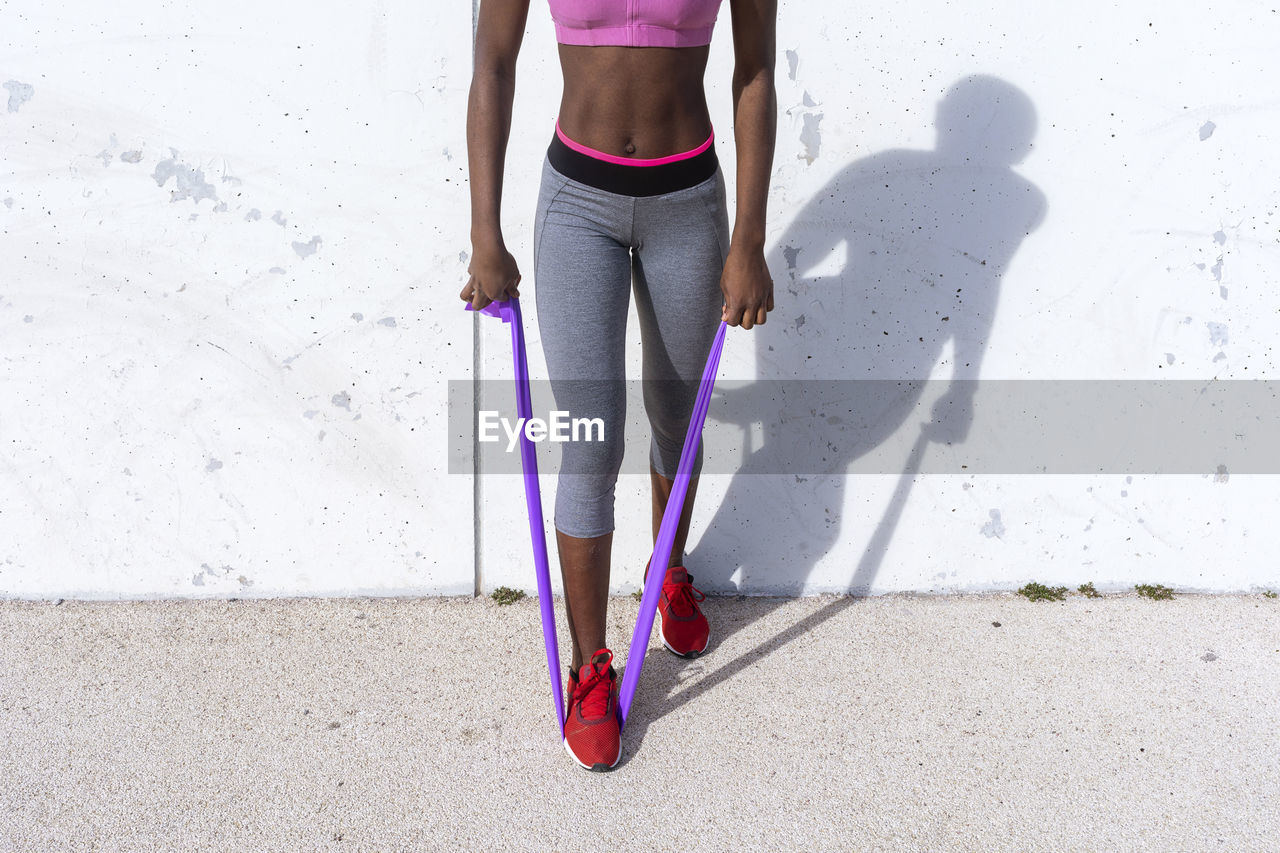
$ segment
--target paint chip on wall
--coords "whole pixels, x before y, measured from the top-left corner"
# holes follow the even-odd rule
[[[1211,344],[1216,347],[1226,346],[1229,338],[1228,333],[1228,327],[1225,323],[1211,322],[1206,322]]]
[[[990,520],[984,524],[981,530],[982,534],[989,538],[1001,538],[1006,531],[1001,518],[1001,512],[997,509],[990,509],[989,514]]]
[[[195,168],[178,160],[179,152],[170,147],[171,157],[158,163],[152,176],[161,188],[173,177],[175,186],[170,192],[170,201],[174,202],[189,198],[196,204],[204,197],[217,202],[216,189],[206,180],[202,169]]]
[[[804,159],[809,166],[818,158],[821,142],[821,137],[819,126],[824,114],[820,113],[814,114],[808,113],[803,116],[803,126],[800,136],[800,141],[804,147],[804,153],[797,155],[799,159]]]
[[[2,85],[9,93],[7,107],[8,112],[17,112],[21,106],[32,99],[34,92],[34,86],[10,78]]]
[[[300,258],[305,258],[315,253],[317,249],[322,241],[320,236],[317,235],[312,237],[310,241],[306,243],[295,241],[291,243],[293,249]]]

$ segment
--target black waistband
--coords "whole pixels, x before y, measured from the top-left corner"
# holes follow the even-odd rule
[[[693,157],[657,165],[637,166],[611,163],[574,150],[554,133],[547,154],[551,166],[565,177],[596,188],[618,194],[636,197],[659,195],[693,187],[716,175],[718,163],[714,144]]]

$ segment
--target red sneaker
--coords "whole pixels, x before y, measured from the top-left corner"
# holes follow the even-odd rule
[[[683,658],[695,658],[706,650],[709,638],[709,627],[707,619],[698,606],[706,597],[692,585],[693,576],[682,566],[668,568],[658,605],[661,618],[661,633],[663,644],[669,651]]]
[[[585,769],[596,771],[607,771],[617,764],[621,754],[620,729],[617,712],[618,691],[616,673],[611,665],[612,653],[607,649],[599,649],[576,674],[570,671],[564,739],[565,749],[576,762]]]

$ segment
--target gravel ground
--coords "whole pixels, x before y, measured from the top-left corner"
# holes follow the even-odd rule
[[[0,602],[0,850],[778,850],[783,849],[920,851],[1277,850],[1280,823],[1280,601],[1257,595],[1182,595],[1165,602],[1124,595],[1033,603],[1011,593],[930,597],[708,598],[714,636],[707,656],[689,662],[672,657],[654,640],[624,738],[624,759],[611,774],[588,773],[571,762],[558,740],[534,599],[502,607],[486,599],[334,599]],[[638,605],[629,597],[611,601],[611,642],[623,656]]]

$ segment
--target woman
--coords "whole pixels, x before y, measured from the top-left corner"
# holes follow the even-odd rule
[[[585,769],[608,770],[620,757],[616,677],[604,636],[612,545],[614,488],[622,457],[625,396],[624,337],[632,286],[642,330],[645,409],[653,429],[650,458],[653,534],[656,538],[678,463],[701,372],[720,321],[747,329],[764,322],[773,305],[772,283],[764,258],[766,200],[775,138],[774,68],[776,0],[730,0],[735,61],[732,83],[737,161],[737,212],[731,234],[703,83],[711,37],[721,0],[550,0],[563,76],[563,95],[543,173],[534,226],[534,255],[538,322],[557,408],[578,416],[603,417],[605,442],[565,442],[554,515],[572,649],[565,730],[565,749]],[[476,309],[519,295],[520,271],[504,244],[500,223],[502,177],[514,95],[514,72],[531,0],[483,0],[479,10],[467,122],[472,211],[470,277],[460,296]],[[683,657],[705,650],[709,629],[682,559],[701,462],[698,454],[659,604],[664,646]]]

